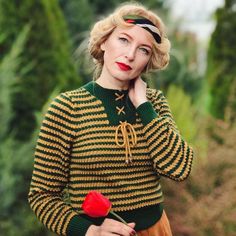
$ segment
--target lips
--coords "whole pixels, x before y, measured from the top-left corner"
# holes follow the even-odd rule
[[[126,71],[133,69],[128,65],[124,64],[126,63],[117,62],[116,63],[119,67],[121,70]]]

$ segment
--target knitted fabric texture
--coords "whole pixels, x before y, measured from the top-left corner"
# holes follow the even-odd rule
[[[133,211],[139,211],[147,207],[154,208],[163,201],[163,197],[159,180],[160,176],[165,176],[176,181],[182,181],[189,175],[192,163],[193,153],[191,148],[181,137],[175,125],[167,103],[161,91],[147,88],[147,97],[149,101],[141,105],[136,110],[128,98],[127,91],[123,92],[104,89],[92,82],[76,90],[60,94],[51,104],[45,116],[40,131],[35,153],[35,161],[29,196],[29,200],[31,207],[41,222],[52,231],[60,235],[84,235],[91,222],[79,216],[75,210],[81,210],[82,203],[87,193],[91,190],[99,191],[109,198],[112,203],[112,210],[119,213]],[[116,143],[123,138],[121,132],[116,133],[121,121],[130,123],[135,132],[136,145],[129,145],[128,153],[124,146]],[[63,191],[67,186],[70,197],[70,205],[63,200]],[[125,158],[127,154],[132,153],[132,162],[126,163]],[[124,106],[124,112],[117,113],[116,106],[120,107]],[[148,219],[148,215],[143,217]]]

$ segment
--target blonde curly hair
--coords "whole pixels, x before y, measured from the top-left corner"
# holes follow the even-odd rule
[[[143,17],[151,21],[159,30],[161,39],[161,43],[157,43],[154,39],[153,42],[153,52],[144,72],[148,72],[152,70],[159,70],[163,69],[168,65],[169,61],[170,42],[166,35],[165,27],[160,17],[159,17],[153,12],[149,10],[145,7],[139,3],[127,3],[122,5],[118,8],[111,14],[105,18],[95,23],[90,33],[89,43],[88,46],[88,50],[92,57],[94,61],[96,70],[95,71],[95,75],[96,79],[100,74],[104,63],[103,57],[104,51],[101,50],[101,44],[105,42],[110,35],[117,26],[126,27],[131,27],[132,25],[124,21],[123,17],[129,15],[134,15]]]

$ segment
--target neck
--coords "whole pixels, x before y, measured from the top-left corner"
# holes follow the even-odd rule
[[[115,84],[107,82],[107,80],[104,84],[104,81],[99,78],[96,80],[96,83],[103,87],[104,88],[110,89],[121,90],[127,90],[129,87],[128,83],[127,86],[125,83],[125,85],[121,83],[122,84]]]
[[[105,88],[119,90],[127,90],[129,87],[129,82],[131,81],[122,81],[118,79],[114,78],[108,78],[102,74],[101,75],[96,81],[96,83]]]

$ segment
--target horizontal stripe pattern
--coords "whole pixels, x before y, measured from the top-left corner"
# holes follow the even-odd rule
[[[110,124],[103,103],[84,88],[76,90],[59,95],[51,104],[46,114],[41,127],[35,153],[35,161],[29,196],[30,205],[42,223],[54,232],[60,235],[65,235],[70,220],[77,214],[74,209],[81,210],[81,205],[87,193],[91,190],[99,191],[106,195],[112,202],[113,211],[127,211],[158,204],[164,200],[159,182],[160,175],[179,181],[185,179],[190,171],[192,159],[192,149],[182,140],[174,123],[168,106],[162,94],[154,90],[148,89],[147,94],[159,116],[144,127],[139,116],[133,125],[136,132],[138,142],[135,148],[131,148],[133,162],[128,165],[125,162],[125,150],[114,143],[116,126]],[[63,200],[63,190],[68,187],[71,205],[67,205]]]
[[[154,166],[157,170],[159,174],[167,177],[172,179],[176,181],[182,181],[186,179],[190,173],[193,159],[193,151],[191,147],[184,141],[180,135],[172,116],[169,106],[164,96],[161,91],[149,90],[153,93],[153,97],[149,94],[156,110],[159,111],[159,116],[153,120],[144,128],[147,141],[150,153],[154,161]]]

